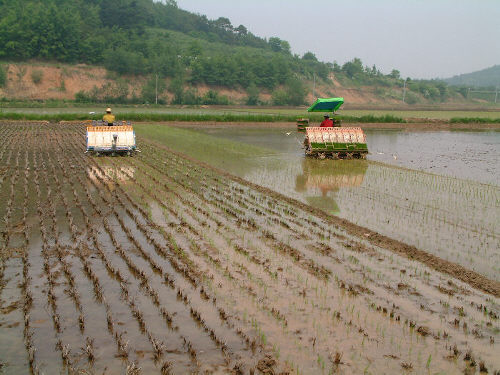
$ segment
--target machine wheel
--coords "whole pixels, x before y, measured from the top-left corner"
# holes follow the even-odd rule
[[[320,160],[324,160],[326,157],[325,153],[320,153],[319,152],[318,157]]]
[[[346,155],[346,159],[351,160],[349,159],[353,159],[353,153],[348,152]]]

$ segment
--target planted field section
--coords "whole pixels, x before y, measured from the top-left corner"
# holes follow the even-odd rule
[[[183,374],[188,373],[399,373],[412,370],[416,373],[494,372],[500,369],[498,356],[499,326],[498,284],[493,281],[490,294],[394,253],[390,248],[378,246],[290,200],[267,194],[264,190],[222,174],[145,140],[138,139],[142,153],[133,158],[96,158],[85,155],[84,125],[29,124],[13,123],[0,126],[0,228],[2,232],[0,276],[0,360],[9,373],[40,373],[79,372],[116,374],[161,373]]]

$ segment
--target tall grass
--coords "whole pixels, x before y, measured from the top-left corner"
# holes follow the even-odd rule
[[[231,113],[218,114],[172,113],[121,113],[117,115],[117,120],[142,121],[150,121],[154,122],[167,121],[202,122],[247,122],[251,123],[274,122],[295,122],[298,117],[294,115],[278,114],[253,114]],[[99,115],[94,115],[70,113],[43,114],[31,113],[4,113],[0,112],[0,119],[7,120],[43,121],[56,122],[61,121],[98,120],[102,117]],[[338,116],[343,122],[350,123],[405,123],[406,121],[402,118],[389,115],[376,116],[372,115],[366,115],[361,117],[349,116]],[[319,122],[323,119],[322,115],[315,115],[309,116],[311,122]]]
[[[500,123],[500,117],[498,118],[492,118],[472,117],[455,117],[450,119],[450,123]]]
[[[124,120],[140,122],[167,122],[171,121],[192,122],[237,122],[252,123],[275,122],[295,122],[299,116],[292,114],[226,113],[149,113],[145,112],[139,113],[130,112],[117,114],[117,120]],[[67,121],[96,120],[100,120],[102,115],[93,115],[73,113],[54,113],[50,114],[30,113],[0,112],[0,120],[48,121],[50,122]],[[335,116],[344,123],[408,123],[404,118],[387,114],[378,116],[369,114],[360,116]],[[454,117],[449,120],[449,123],[500,123],[500,118],[464,117]],[[323,119],[322,114],[309,114],[310,123],[320,123]]]

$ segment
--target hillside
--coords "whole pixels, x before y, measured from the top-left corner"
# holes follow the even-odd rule
[[[450,85],[458,86],[463,85],[471,87],[489,87],[493,88],[499,86],[500,86],[500,65],[497,65],[478,71],[470,73],[458,75],[452,77],[444,80],[446,82]]]
[[[0,88],[0,96],[12,100],[33,100],[37,101],[52,100],[62,100],[71,101],[85,93],[91,102],[114,103],[134,102],[139,103],[143,102],[144,88],[148,86],[149,78],[142,76],[129,76],[117,77],[102,67],[90,66],[83,64],[72,65],[68,64],[12,63],[7,65],[7,77],[5,87]],[[380,95],[380,91],[373,87],[346,87],[336,79],[333,73],[327,82],[317,82],[315,92],[316,96],[343,96],[349,104],[358,104],[397,103],[402,100]],[[219,101],[227,101],[233,104],[246,104],[248,97],[248,91],[242,88],[230,88],[219,86],[209,86],[205,84],[199,84],[195,86],[188,85],[184,86],[185,93],[192,93],[202,100],[215,92]],[[262,103],[272,103],[272,91],[263,89],[258,91],[258,100]],[[175,94],[168,90],[160,91],[159,101],[163,103],[170,103],[175,100]],[[159,78],[159,87],[171,87],[173,78]],[[312,90],[312,81],[305,97],[305,102],[309,103],[315,100]],[[393,96],[402,96],[401,90],[394,89]],[[36,84],[33,77],[38,77]]]
[[[14,0],[2,0],[0,5],[0,98],[5,101],[22,99],[29,100],[66,99],[81,102],[114,103],[202,104],[299,105],[309,102],[320,96],[344,96],[346,100],[358,103],[402,103],[404,82],[396,68],[386,75],[375,66],[367,67],[358,57],[343,64],[319,61],[310,51],[301,56],[292,54],[290,43],[277,37],[265,39],[254,36],[245,25],[233,26],[230,20],[222,17],[215,20],[179,9],[175,1],[129,0],[76,0],[69,2],[62,0],[26,0],[21,3]],[[414,81],[406,79],[405,104],[431,104],[466,101],[467,92],[460,88],[454,88],[441,81]]]

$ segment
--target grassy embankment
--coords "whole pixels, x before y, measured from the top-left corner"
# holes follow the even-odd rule
[[[213,114],[208,113],[204,114],[200,114],[190,113],[186,114],[180,113],[122,113],[117,116],[117,120],[125,119],[129,121],[151,121],[155,122],[172,121],[201,122],[248,122],[252,123],[273,122],[295,122],[298,116],[294,115],[268,114],[253,114],[235,113]],[[54,113],[50,114],[9,112],[7,113],[0,113],[0,120],[44,121],[54,122],[63,121],[98,120],[103,117],[100,115],[93,115],[73,113]],[[357,122],[360,123],[403,123],[407,122],[403,118],[390,115],[375,116],[373,115],[367,115],[363,116],[338,116],[343,121],[349,123]],[[318,122],[322,120],[322,115],[316,115],[309,116],[311,121]]]
[[[255,123],[270,122],[295,122],[298,117],[308,117],[313,122],[322,121],[322,113],[307,113],[306,108],[258,107],[202,107],[194,106],[190,107],[140,106],[120,106],[112,107],[119,120],[159,122],[165,121],[202,122],[251,122]],[[355,110],[343,109],[336,115],[346,123],[410,123],[430,119],[444,123],[461,123],[465,124],[482,123],[500,123],[500,111],[422,110],[413,111],[407,110]],[[8,106],[0,107],[0,120],[42,120],[51,122],[64,121],[98,120],[102,114],[102,105],[94,106],[88,104],[80,106],[34,106],[30,107],[18,106]],[[88,114],[96,111],[94,115]]]

